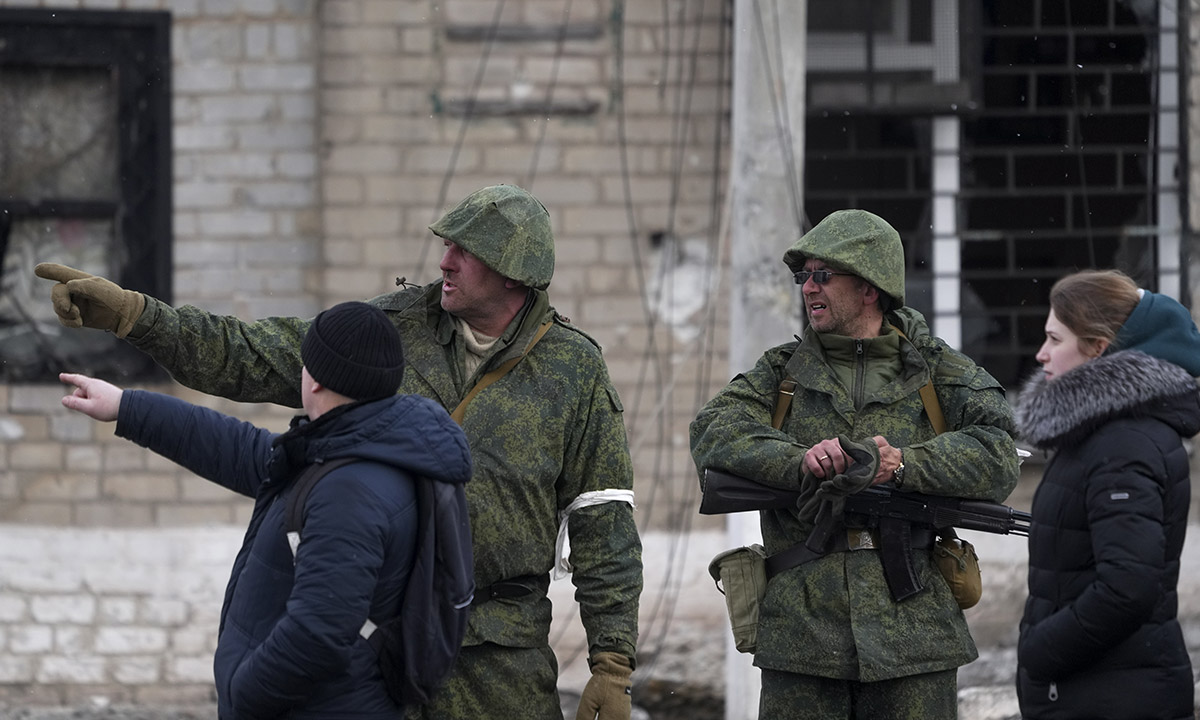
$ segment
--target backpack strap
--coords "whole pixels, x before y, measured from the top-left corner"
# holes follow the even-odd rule
[[[307,498],[316,482],[335,469],[356,461],[358,458],[344,457],[328,461],[317,460],[306,467],[292,485],[284,516],[286,537],[292,552],[294,563],[301,539],[300,533],[304,520],[304,510]]]
[[[780,384],[778,391],[772,419],[772,426],[777,430],[781,429],[783,422],[790,407],[791,402],[794,396],[797,382],[788,375]]]
[[[295,562],[301,538],[300,532],[304,522],[304,510],[308,496],[317,482],[332,471],[355,461],[359,458],[344,457],[328,461],[318,460],[308,465],[297,479],[293,482],[284,517],[286,537]],[[360,629],[360,635],[369,641],[376,628],[376,624],[368,618]]]
[[[513,368],[521,360],[545,334],[553,323],[553,318],[542,325],[522,354],[509,360],[486,374],[475,384],[451,414],[452,419],[461,426],[465,414],[466,407],[475,396],[489,385],[497,381]]]

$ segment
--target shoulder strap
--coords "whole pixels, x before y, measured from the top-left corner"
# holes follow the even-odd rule
[[[772,419],[772,426],[777,430],[781,428],[795,393],[797,382],[788,375],[780,384]]]
[[[292,484],[284,517],[286,535],[294,560],[300,541],[300,531],[303,525],[306,500],[316,482],[334,470],[357,460],[357,458],[345,457],[327,461],[319,460],[307,466],[297,479]]]
[[[932,378],[918,390],[926,411],[935,432],[939,435],[947,431],[948,427],[934,388]],[[772,422],[773,428],[780,429],[795,393],[796,381],[789,376],[782,381],[779,387]],[[907,339],[906,335],[898,328],[892,324],[893,329],[902,337]]]
[[[537,343],[545,334],[553,323],[553,318],[542,325],[522,354],[509,360],[486,374],[471,389],[450,415],[457,424],[461,425],[465,415],[466,407],[475,396],[489,385],[497,381],[513,368]]]
[[[948,427],[936,395],[931,376],[930,380],[919,390],[927,414],[936,433],[940,435],[946,431]],[[907,336],[896,326],[892,323],[891,327],[903,338],[907,340]]]

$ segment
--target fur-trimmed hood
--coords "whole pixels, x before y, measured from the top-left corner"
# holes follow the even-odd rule
[[[1040,449],[1051,449],[1076,443],[1110,420],[1125,416],[1155,417],[1172,426],[1183,437],[1190,437],[1200,432],[1200,390],[1195,379],[1185,370],[1177,365],[1136,350],[1125,350],[1106,355],[1086,363],[1049,382],[1040,370],[1026,382],[1019,397],[1015,417],[1021,438]]]

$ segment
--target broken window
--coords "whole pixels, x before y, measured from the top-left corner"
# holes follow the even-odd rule
[[[51,282],[34,277],[32,267],[41,262],[56,262],[113,279],[120,284],[170,301],[171,204],[168,14],[0,9],[0,114],[4,128],[0,140],[0,381],[53,381],[60,370],[79,371],[125,381],[157,375],[153,362],[110,334],[94,330],[71,330],[61,327],[49,304]]]

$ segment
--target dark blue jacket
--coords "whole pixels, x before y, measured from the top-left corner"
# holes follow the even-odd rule
[[[256,500],[242,548],[235,559],[222,611],[214,668],[220,720],[314,719],[331,720],[394,720],[402,714],[386,693],[373,650],[358,634],[365,620],[387,618],[397,611],[412,563],[417,522],[414,474],[464,484],[472,473],[466,437],[440,405],[419,396],[404,395],[337,408],[312,422],[298,417],[290,431],[280,436],[231,417],[155,392],[125,391],[120,406],[116,433],[165,456],[203,477]],[[294,562],[283,528],[289,485],[308,463],[351,456],[362,460],[334,470],[316,485],[307,499],[303,539]]]

